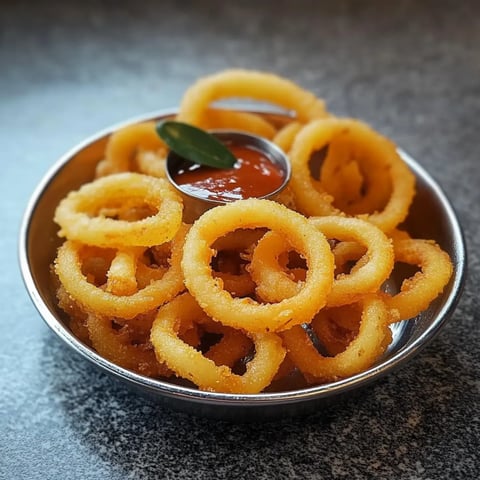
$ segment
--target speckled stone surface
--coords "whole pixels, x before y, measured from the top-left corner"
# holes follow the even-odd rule
[[[261,1],[222,2],[206,1],[123,2],[109,1],[5,1],[0,11],[0,132],[1,172],[0,299],[0,478],[5,479],[295,478],[475,479],[480,471],[480,359],[478,286],[480,282],[479,230],[480,220],[480,3],[474,0],[454,1]],[[150,404],[74,355],[46,327],[27,296],[16,264],[19,220],[33,189],[52,163],[71,146],[100,129],[141,113],[177,104],[184,89],[198,76],[232,66],[269,70],[285,75],[324,97],[333,113],[361,117],[395,140],[435,176],[453,202],[465,231],[469,254],[469,278],[457,310],[439,336],[414,360],[344,404],[334,405],[308,417],[281,420],[264,424],[233,424],[192,417]]]

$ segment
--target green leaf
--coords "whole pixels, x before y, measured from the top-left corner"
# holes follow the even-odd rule
[[[203,130],[188,124],[181,122],[168,120],[158,123],[156,128],[157,134],[163,139],[170,149],[178,155],[192,162],[217,168],[231,168],[236,162],[236,158],[226,145],[212,135]]]

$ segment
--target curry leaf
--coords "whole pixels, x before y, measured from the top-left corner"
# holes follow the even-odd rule
[[[226,145],[211,134],[201,129],[185,123],[169,120],[158,123],[156,129],[158,135],[163,139],[170,149],[178,155],[192,162],[199,164],[217,168],[232,168],[236,161],[236,158]]]

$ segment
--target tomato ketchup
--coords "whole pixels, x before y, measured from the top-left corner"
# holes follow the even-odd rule
[[[254,197],[259,198],[267,196],[281,187],[285,179],[285,175],[281,168],[276,164],[265,154],[252,146],[236,144],[226,144],[238,160],[232,168],[222,169],[195,164],[184,165],[173,175],[173,179],[185,193],[212,201],[227,202]]]

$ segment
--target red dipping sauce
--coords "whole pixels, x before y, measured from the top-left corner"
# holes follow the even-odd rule
[[[226,144],[237,159],[233,168],[221,169],[195,164],[191,164],[183,166],[173,175],[173,179],[185,193],[212,201],[227,202],[254,197],[259,198],[267,196],[281,187],[284,181],[284,171],[262,152],[251,146],[246,145]]]

